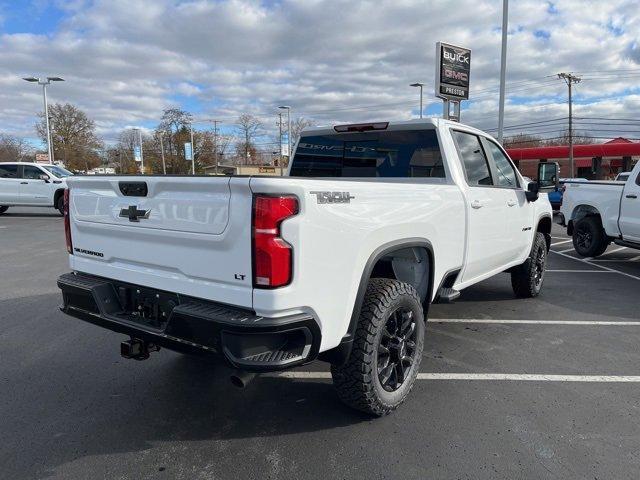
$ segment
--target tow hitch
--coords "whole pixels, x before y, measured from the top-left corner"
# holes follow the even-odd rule
[[[121,356],[126,359],[145,360],[149,358],[151,352],[155,352],[160,350],[160,347],[152,343],[146,342],[140,339],[132,338],[129,340],[121,342],[120,350]]]

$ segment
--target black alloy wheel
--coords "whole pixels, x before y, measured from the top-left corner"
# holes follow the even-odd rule
[[[384,326],[377,351],[377,371],[379,380],[382,387],[389,392],[395,391],[403,385],[407,373],[415,362],[416,346],[416,325],[412,310],[401,307],[391,313]]]

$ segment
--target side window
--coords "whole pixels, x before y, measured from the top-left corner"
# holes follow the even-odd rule
[[[24,165],[26,166],[23,166],[23,173],[22,178],[29,179],[39,179],[40,175],[45,174],[39,168],[32,166],[28,165]]]
[[[0,165],[0,178],[17,178],[17,165]]]
[[[471,186],[489,186],[493,184],[489,166],[478,136],[468,133],[456,131],[451,132],[457,146],[458,153],[463,163],[467,179],[467,183]]]
[[[502,151],[495,143],[488,139],[486,139],[486,144],[490,153],[493,158],[496,169],[497,178],[496,179],[496,185],[505,187],[518,188],[519,186],[516,173],[512,165],[509,160]]]

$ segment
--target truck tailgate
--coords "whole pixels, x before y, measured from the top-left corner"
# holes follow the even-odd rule
[[[249,307],[252,303],[251,256],[251,226],[249,222],[252,198],[248,179],[223,177],[140,176],[136,177],[87,177],[70,179],[70,210],[73,253],[70,257],[71,268],[78,271],[192,296]]]

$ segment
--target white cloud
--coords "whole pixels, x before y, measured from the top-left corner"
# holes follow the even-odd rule
[[[472,98],[476,99],[464,113],[463,119],[489,129],[497,124],[497,79],[499,74],[501,2],[496,0],[418,1],[284,0],[280,2],[260,3],[248,0],[174,2],[167,0],[113,0],[88,3],[77,1],[67,8],[67,15],[53,35],[26,33],[0,35],[0,130],[32,137],[36,112],[42,108],[38,89],[18,79],[25,74],[60,75],[68,81],[50,87],[51,101],[69,101],[83,108],[97,123],[102,134],[112,139],[123,126],[158,121],[163,108],[178,105],[177,95],[190,98],[185,108],[197,107],[200,115],[229,121],[245,110],[262,115],[269,128],[274,123],[275,107],[283,101],[319,123],[408,118],[417,110],[417,91],[407,85],[415,81],[426,81],[425,100],[431,104],[439,102],[432,95],[435,41],[444,40],[472,47]],[[609,75],[611,69],[640,71],[640,13],[634,0],[618,0],[606,2],[560,1],[550,4],[534,0],[511,1],[508,69],[510,91],[505,123],[510,124],[566,115],[565,86],[552,75],[560,71],[583,72],[584,80],[575,90],[580,105],[575,108],[593,115],[638,116],[638,102],[623,94],[638,91],[635,71]]]

